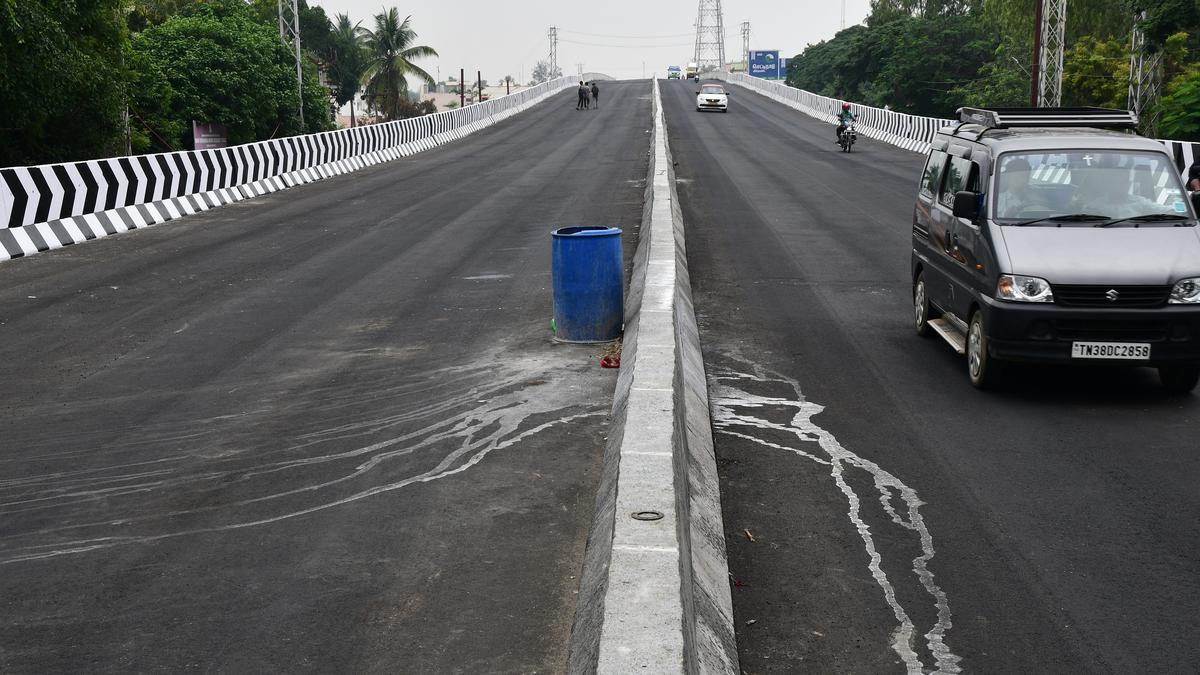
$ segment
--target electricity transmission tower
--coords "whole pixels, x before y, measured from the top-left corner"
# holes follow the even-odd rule
[[[1159,108],[1157,104],[1161,94],[1162,64],[1162,52],[1147,44],[1144,33],[1140,30],[1140,21],[1145,19],[1144,12],[1136,21],[1133,29],[1128,107],[1137,114],[1146,134],[1153,135],[1157,128]]]
[[[1042,19],[1040,29],[1039,79],[1038,83],[1039,103],[1041,107],[1061,107],[1067,0],[1039,0]]]
[[[745,64],[748,72],[749,64],[749,57],[750,35],[751,31],[750,22],[747,21],[742,23],[740,27],[742,38],[742,50],[741,57]]]
[[[548,60],[550,64],[550,73],[551,77],[555,77],[558,70],[558,59],[557,55],[558,37],[558,30],[556,26],[550,26],[548,33],[550,50],[549,51]]]
[[[696,37],[694,61],[700,71],[722,69],[725,61],[723,15],[720,0],[699,0],[698,18],[696,25]]]
[[[299,118],[302,131],[304,127],[303,100],[302,67],[299,14],[296,0],[277,0],[278,22],[280,36],[285,45],[293,48],[297,82]],[[289,46],[289,35],[292,40]]]

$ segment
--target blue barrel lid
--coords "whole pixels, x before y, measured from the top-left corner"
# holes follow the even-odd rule
[[[556,237],[604,236],[609,235],[622,234],[621,228],[601,226],[573,226],[558,229],[553,231],[552,235]]]

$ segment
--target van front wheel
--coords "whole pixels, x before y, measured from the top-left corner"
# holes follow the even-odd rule
[[[1168,393],[1183,395],[1190,393],[1200,382],[1200,365],[1182,365],[1178,366],[1168,366],[1158,368],[1161,385]]]
[[[982,312],[977,310],[971,318],[968,330],[966,353],[968,364],[968,373],[972,385],[980,389],[990,389],[996,385],[1001,376],[1002,363],[988,356],[988,344]]]
[[[930,316],[931,306],[928,298],[927,287],[924,278],[923,271],[917,275],[913,290],[915,328],[917,335],[924,337],[931,334],[931,330],[928,323]]]

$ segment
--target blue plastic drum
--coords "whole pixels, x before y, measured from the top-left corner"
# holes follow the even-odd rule
[[[623,325],[623,282],[621,228],[595,226],[563,227],[552,232],[552,279],[555,338],[567,342],[608,342],[620,338]]]

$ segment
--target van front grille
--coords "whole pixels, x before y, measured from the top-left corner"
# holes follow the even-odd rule
[[[1166,304],[1171,290],[1171,286],[1118,286],[1096,285],[1053,285],[1052,290],[1055,303],[1064,306],[1143,308],[1158,307]]]

